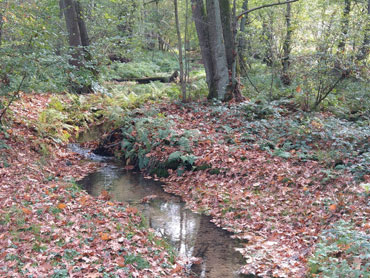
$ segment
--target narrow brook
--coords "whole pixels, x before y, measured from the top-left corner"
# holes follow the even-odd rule
[[[200,277],[211,278],[223,278],[246,277],[238,274],[238,269],[244,264],[241,255],[233,249],[238,247],[237,241],[230,238],[230,234],[214,225],[207,216],[194,213],[185,208],[185,203],[181,202],[180,198],[165,192],[162,188],[160,183],[152,180],[145,179],[141,174],[124,170],[113,161],[106,161],[106,165],[83,179],[80,183],[87,191],[91,195],[98,196],[102,190],[108,190],[113,199],[122,202],[127,203],[138,208],[146,219],[147,223],[155,230],[157,234],[164,237],[177,249],[180,256],[185,257],[201,257],[203,261],[199,264],[193,265],[191,271]],[[70,147],[74,151],[86,156],[88,153],[75,145]],[[90,154],[90,159],[95,160],[104,160],[104,158]],[[146,197],[151,199],[146,203],[141,202]]]

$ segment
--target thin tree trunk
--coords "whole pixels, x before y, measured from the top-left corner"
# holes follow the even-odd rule
[[[342,52],[344,52],[346,44],[349,27],[349,16],[351,9],[351,0],[345,0],[345,6],[343,11],[342,24],[342,37],[338,45],[339,50]]]
[[[289,72],[290,63],[291,43],[292,38],[291,17],[291,5],[289,2],[286,7],[286,25],[287,31],[285,40],[283,46],[282,68],[282,72],[280,78],[284,85],[290,85],[291,83],[291,78]]]
[[[186,0],[185,9],[186,9],[185,16],[185,23],[184,46],[185,50],[184,54],[185,66],[185,84],[186,82],[186,85],[189,80],[189,71],[190,73],[189,60],[188,54],[189,46],[188,31],[189,13],[189,0]]]
[[[267,64],[265,65],[272,66],[273,64],[273,55],[272,44],[271,42],[273,38],[272,37],[272,33],[271,29],[272,27],[268,25],[273,23],[270,16],[270,20],[269,24],[267,21],[266,18],[263,18],[263,26],[262,41],[265,43],[266,47],[265,52],[263,56],[263,62]]]
[[[2,34],[4,21],[3,18],[3,14],[4,13],[0,12],[0,47],[2,43]]]
[[[231,26],[231,13],[229,0],[219,0],[220,11],[223,36],[225,46],[227,63],[228,69],[231,73],[234,57],[233,58],[234,43],[233,32]]]
[[[238,53],[239,61],[241,68],[243,71],[246,70],[245,55],[246,48],[247,42],[245,38],[245,32],[246,26],[248,22],[249,18],[247,13],[246,15],[242,17],[240,24],[240,36],[238,42]],[[247,11],[248,9],[249,4],[249,0],[244,0],[242,8],[243,11]]]
[[[182,43],[181,36],[179,19],[178,12],[178,5],[177,0],[174,0],[175,14],[176,28],[178,40],[178,44],[179,58],[178,56],[180,71],[180,80],[182,95],[182,101],[185,102],[186,102],[186,85],[184,75],[183,55],[182,48]]]
[[[2,43],[3,30],[4,18],[4,16],[6,11],[8,7],[8,1],[4,1],[4,7],[0,12],[0,47]]]
[[[86,47],[90,45],[87,29],[84,19],[84,17],[81,6],[80,2],[77,0],[75,0],[75,10],[77,15],[77,19],[80,33],[82,46]]]
[[[368,0],[367,3],[367,20],[365,24],[366,24],[364,30],[364,38],[363,43],[360,49],[359,55],[357,57],[358,60],[363,60],[367,58],[370,52],[370,22],[369,24],[370,18],[370,0]]]

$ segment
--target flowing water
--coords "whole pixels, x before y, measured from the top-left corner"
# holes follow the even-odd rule
[[[202,257],[202,263],[193,265],[191,271],[200,277],[215,278],[243,277],[238,275],[238,269],[242,266],[243,262],[240,254],[233,249],[237,247],[237,241],[230,239],[230,234],[214,225],[207,216],[196,214],[185,208],[185,204],[177,197],[163,191],[161,184],[152,180],[144,179],[141,174],[123,170],[120,166],[111,161],[94,173],[83,179],[80,183],[91,195],[98,196],[102,190],[109,190],[111,196],[115,200],[130,204],[138,208],[144,216],[150,226],[155,230],[157,234],[166,238],[178,251],[180,256],[189,258],[194,257]],[[100,160],[105,160],[102,157],[91,155],[74,145],[70,147],[75,151],[83,154],[91,159]],[[143,203],[143,199],[149,202]]]

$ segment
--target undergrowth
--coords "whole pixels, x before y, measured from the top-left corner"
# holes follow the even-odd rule
[[[351,278],[368,277],[370,266],[370,236],[354,229],[354,228],[350,223],[340,220],[334,224],[331,228],[323,232],[320,238],[320,242],[317,244],[315,254],[309,259],[310,277],[333,278]]]
[[[167,169],[177,170],[179,175],[185,170],[191,170],[196,158],[192,153],[191,146],[198,141],[199,135],[199,131],[195,129],[193,130],[179,130],[175,128],[175,124],[170,118],[159,112],[153,109],[149,111],[142,117],[137,117],[135,110],[125,117],[125,122],[120,129],[123,137],[118,155],[126,161],[126,164],[131,164],[136,166],[141,170],[146,169],[152,174],[159,176],[168,176]],[[165,150],[171,150],[169,157],[163,156]],[[157,155],[150,154],[154,151]],[[155,156],[155,161],[151,158]],[[160,158],[158,160],[158,153]]]
[[[244,131],[243,136],[244,141],[259,145],[261,149],[273,152],[275,154],[288,158],[294,155],[302,160],[316,160],[322,162],[326,167],[337,170],[346,169],[350,170],[358,179],[362,179],[364,175],[370,174],[369,165],[370,144],[369,139],[370,127],[362,122],[351,122],[343,119],[339,119],[334,116],[329,114],[297,112],[292,113],[288,110],[291,108],[291,102],[282,100],[269,103],[259,102],[249,102],[238,105],[236,110],[229,112],[239,114],[245,121],[241,130]]]

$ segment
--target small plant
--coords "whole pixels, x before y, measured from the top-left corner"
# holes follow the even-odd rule
[[[323,232],[314,254],[309,260],[309,265],[311,277],[342,278],[368,277],[370,265],[370,236],[354,229],[354,228],[350,223],[340,220],[334,224],[332,228]]]

